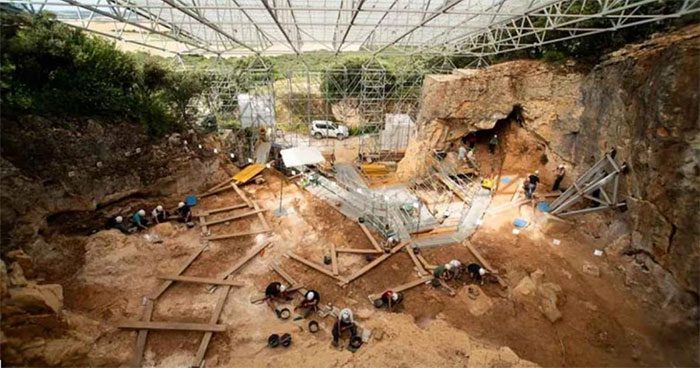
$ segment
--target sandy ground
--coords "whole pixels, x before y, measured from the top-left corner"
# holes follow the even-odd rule
[[[320,264],[332,241],[339,247],[368,248],[372,246],[356,224],[289,182],[285,186],[282,204],[289,214],[278,219],[270,212],[279,206],[279,178],[266,173],[267,184],[245,186],[245,191],[268,211],[264,214],[275,231],[269,235],[210,242],[210,246],[184,274],[193,276],[214,277],[237,261],[251,247],[270,238],[274,245],[249,263],[233,278],[247,286],[232,289],[219,322],[227,326],[227,332],[214,335],[207,354],[207,366],[384,366],[399,367],[527,365],[507,349],[497,350],[506,345],[522,358],[545,366],[570,366],[693,365],[697,351],[684,346],[689,336],[669,329],[666,310],[651,312],[653,290],[626,287],[625,277],[609,259],[591,255],[601,244],[574,228],[548,236],[533,225],[514,236],[511,223],[515,217],[535,216],[527,206],[488,217],[470,240],[497,269],[512,289],[522,277],[538,269],[544,271],[546,281],[556,283],[563,289],[558,306],[564,318],[553,324],[543,316],[536,301],[516,301],[496,284],[484,284],[478,306],[465,295],[463,284],[453,283],[459,294],[452,298],[443,290],[421,285],[407,292],[405,303],[397,314],[374,309],[366,296],[417,278],[409,256],[400,252],[344,289],[336,281],[283,256],[289,249]],[[99,337],[90,353],[90,365],[126,365],[135,347],[136,334],[113,327],[121,320],[141,318],[142,298],[158,285],[157,275],[172,273],[202,244],[199,227],[192,229],[176,224],[172,233],[166,225],[149,230],[151,234],[160,234],[164,242],[156,244],[145,241],[142,235],[124,236],[114,231],[102,231],[88,238],[84,264],[73,278],[64,281],[66,307],[70,312],[101,322]],[[320,292],[323,304],[352,308],[360,325],[373,330],[382,340],[373,339],[356,353],[334,350],[330,345],[331,318],[311,317],[322,322],[323,330],[315,335],[306,331],[306,321],[279,320],[265,304],[250,304],[250,298],[261,293],[269,282],[280,279],[267,268],[274,261],[300,282]],[[157,301],[153,321],[207,322],[216,302],[216,294],[209,294],[204,286],[176,283]],[[153,332],[149,334],[144,364],[161,367],[189,366],[203,334],[195,332]],[[425,259],[436,265],[456,258],[468,263],[475,260],[463,244],[424,250]],[[262,225],[255,215],[242,220],[209,227],[212,234],[261,229]],[[203,199],[198,210],[241,203],[233,191]],[[271,350],[265,347],[268,334],[291,332],[294,340],[292,348]],[[340,255],[340,275],[348,275],[368,262],[362,255]],[[601,277],[594,277],[581,271],[584,260],[600,267]],[[492,207],[511,200],[512,193],[496,194]],[[561,245],[551,245],[555,235]]]

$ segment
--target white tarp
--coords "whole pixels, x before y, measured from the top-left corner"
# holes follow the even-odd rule
[[[316,147],[295,147],[282,150],[280,152],[285,167],[290,168],[305,165],[314,165],[325,161],[324,157]]]
[[[408,145],[409,140],[415,135],[416,127],[414,122],[408,114],[386,114],[384,128],[380,133],[380,142],[381,150],[390,151],[397,151],[405,149]]]
[[[271,126],[275,125],[274,106],[274,102],[272,96],[268,95],[258,95],[240,94],[237,96],[240,112],[239,119],[243,128],[254,126]]]

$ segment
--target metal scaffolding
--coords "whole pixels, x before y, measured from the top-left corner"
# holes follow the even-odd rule
[[[335,53],[354,51],[368,52],[377,55],[381,53],[459,55],[482,57],[600,33],[669,18],[675,18],[700,10],[700,0],[666,1],[661,9],[651,10],[658,0],[343,0],[31,0],[0,0],[4,4],[11,4],[29,12],[52,11],[58,19],[71,25],[134,45],[177,54],[242,55],[273,55],[323,50]]]

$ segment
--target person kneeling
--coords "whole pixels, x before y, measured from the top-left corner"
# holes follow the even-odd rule
[[[343,332],[349,330],[350,332],[350,341],[357,335],[357,327],[354,322],[351,310],[348,308],[344,308],[346,309],[341,310],[339,315],[332,329],[333,343],[335,347],[339,347],[339,340]]]
[[[317,291],[313,290],[306,291],[306,293],[301,303],[294,309],[304,309],[302,314],[305,319],[313,312],[317,311],[320,300],[320,295]]]
[[[191,222],[192,218],[192,216],[191,207],[183,202],[179,202],[177,211],[178,215],[178,221],[182,222],[187,223]]]
[[[400,292],[395,292],[392,290],[387,290],[380,296],[384,306],[388,309],[386,310],[390,312],[394,311],[403,300],[403,296]]]

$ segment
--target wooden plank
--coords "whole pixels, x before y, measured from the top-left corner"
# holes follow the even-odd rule
[[[231,206],[223,207],[214,209],[206,210],[207,211],[209,215],[221,212],[229,211],[247,207],[247,203],[242,203],[244,204],[239,204]]]
[[[341,282],[347,283],[344,279],[337,276],[333,275],[332,271],[329,271],[319,264],[308,260],[292,252],[288,252],[287,255],[291,258],[297,261],[330,277],[337,279]]]
[[[247,196],[235,183],[231,183],[231,186],[236,192],[243,201],[247,204],[249,208],[253,208],[254,207],[251,200],[247,197]]]
[[[331,252],[332,268],[332,272],[335,277],[339,274],[337,256],[335,245],[332,241],[331,243]]]
[[[422,263],[425,269],[432,270],[436,268],[438,267],[435,265],[430,264],[422,255],[423,254],[415,254],[416,258]]]
[[[220,219],[214,220],[207,222],[204,223],[205,226],[209,226],[226,222],[246,217],[254,215],[264,211],[266,210],[255,210],[245,213],[231,216]]]
[[[409,242],[402,242],[402,243],[393,248],[389,253],[385,253],[360,269],[350,276],[345,279],[346,282],[339,283],[341,286],[349,283],[358,278],[378,265],[390,257],[404,247],[411,243]]]
[[[245,256],[242,258],[235,264],[223,273],[221,274],[220,279],[231,275],[240,269],[240,268],[257,255],[266,247],[271,244],[271,240],[266,242],[256,247]]]
[[[270,264],[270,268],[277,273],[283,278],[291,285],[297,285],[298,283],[294,278],[285,271],[278,265],[276,264],[272,264],[271,266]]]
[[[204,192],[206,193],[205,194],[221,188],[225,186],[230,183],[233,179],[234,178],[230,177],[226,179],[226,180],[219,183],[213,187]]]
[[[205,237],[208,233],[208,227],[206,222],[206,218],[205,216],[201,216],[199,217],[201,229],[201,232]]]
[[[181,275],[189,266],[208,246],[208,244],[206,244],[201,247],[187,259],[187,260],[180,268],[176,273],[177,275]],[[155,300],[161,296],[173,282],[169,280],[164,282],[155,289],[148,298],[152,300]]]
[[[210,192],[205,192],[207,193],[200,194],[199,198],[201,199],[212,195],[220,193],[227,190],[231,189],[231,188],[227,186],[225,187],[214,190]]]
[[[505,203],[487,211],[486,214],[490,215],[495,214],[497,214],[516,207],[527,203],[532,201],[529,199],[525,199],[515,202],[509,202]]]
[[[231,286],[224,286],[220,292],[219,297],[215,306],[212,316],[209,321],[210,324],[217,324],[223,309],[224,304],[228,296]],[[192,367],[199,367],[202,363],[204,359],[209,344],[213,336],[213,332],[205,332],[195,357]],[[225,282],[227,280],[221,280],[221,282]]]
[[[222,332],[226,331],[226,325],[193,323],[174,322],[130,321],[123,321],[118,324],[117,327],[123,329],[137,329],[160,330],[194,331],[203,331]]]
[[[137,343],[132,362],[132,367],[141,367],[145,350],[146,343],[148,334],[148,330],[139,330],[137,338]],[[152,299],[147,299],[144,307],[144,311],[141,320],[145,322],[150,322],[153,312],[154,307],[154,303]]]
[[[219,240],[232,238],[239,237],[243,237],[253,235],[269,232],[273,230],[267,229],[263,229],[265,230],[260,230],[245,232],[234,233],[230,233],[218,235],[210,236],[203,239],[207,240]]]
[[[466,241],[464,244],[468,249],[478,260],[482,266],[492,273],[496,273],[498,272],[494,272],[494,270],[485,258],[473,247],[469,241]]]
[[[367,254],[383,254],[386,252],[382,251],[378,251],[374,249],[363,249],[343,248],[336,248],[336,252],[341,253],[346,253]]]
[[[454,187],[458,185],[457,184],[452,182],[448,179],[446,178],[442,175],[436,175],[439,180],[449,189],[456,195],[465,202],[469,202],[469,198],[466,198],[463,193]]]
[[[425,283],[430,281],[434,278],[431,276],[426,276],[421,278],[420,278],[404,284],[395,287],[384,289],[387,290],[392,290],[395,292],[401,292]],[[371,302],[380,298],[383,292],[375,294],[372,294],[368,296]]]
[[[416,256],[413,249],[414,249],[412,245],[406,248],[406,250],[417,269],[419,274],[423,275],[427,275],[428,273],[423,267],[423,266]]]
[[[245,285],[241,283],[211,278],[207,278],[187,276],[167,275],[158,276],[159,279],[176,281],[180,282],[191,283],[207,284],[214,285],[223,285],[239,287],[244,287]]]
[[[377,251],[382,252],[384,251],[381,246],[380,246],[372,235],[369,230],[364,224],[360,223],[359,224],[359,225],[362,230],[373,246]]]
[[[258,216],[258,218],[264,226],[264,229],[269,230],[271,230],[271,228],[264,215],[262,212],[259,212],[257,216]],[[261,210],[256,201],[251,201],[254,209],[259,211]]]

